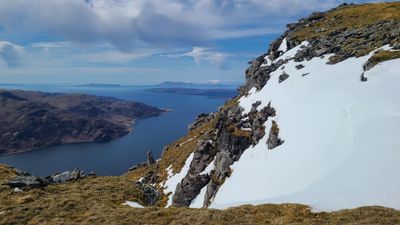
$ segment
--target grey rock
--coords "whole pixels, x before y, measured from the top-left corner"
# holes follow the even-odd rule
[[[185,207],[189,206],[192,200],[199,194],[201,190],[209,181],[211,179],[209,175],[189,175],[184,178],[177,186],[175,192],[173,196],[173,201],[172,206],[179,207]]]
[[[283,144],[283,142],[279,137],[279,129],[277,123],[274,121],[272,121],[272,126],[270,130],[269,137],[267,141],[268,150],[269,149],[273,149],[278,146],[282,144]]]
[[[156,205],[159,200],[160,196],[160,192],[153,186],[145,183],[143,182],[135,182],[137,188],[138,188],[141,193],[142,198],[145,206],[152,206]]]
[[[71,172],[72,171],[66,171],[61,173],[57,173],[52,175],[49,177],[48,178],[49,182],[54,183],[64,183],[69,181],[73,181],[85,178],[86,176],[84,172],[79,170],[80,169],[75,169]]]
[[[289,75],[287,73],[283,72],[284,73],[280,75],[279,78],[279,83],[283,82],[284,81],[288,78],[289,78]]]
[[[18,176],[9,180],[4,183],[4,185],[6,185],[13,189],[16,188],[22,189],[23,190],[27,190],[37,188],[45,187],[48,185],[48,181],[46,179],[29,175],[31,176]]]
[[[152,151],[148,151],[147,154],[147,164],[150,165],[154,164],[155,162],[155,160],[154,160]]]

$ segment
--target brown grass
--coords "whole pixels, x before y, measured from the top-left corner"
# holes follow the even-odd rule
[[[369,68],[371,68],[376,65],[382,62],[398,58],[400,58],[400,51],[377,51],[370,59],[369,57],[367,64]]]
[[[360,28],[383,21],[387,21],[400,19],[400,2],[393,2],[391,3],[377,3],[357,5],[351,5],[338,10],[335,10],[325,15],[324,19],[312,24],[308,27],[303,28],[295,33],[294,38],[300,41],[307,40],[324,36],[329,33],[349,28]],[[324,28],[324,32],[316,32],[315,29],[318,28]]]
[[[189,225],[204,224],[222,225],[249,224],[253,225],[262,224],[381,224],[400,224],[400,212],[392,209],[380,207],[366,207],[329,213],[313,213],[308,206],[296,204],[286,204],[276,205],[270,204],[255,206],[246,205],[225,210],[204,209],[168,208],[151,207],[140,209],[122,205],[125,200],[131,200],[141,202],[141,194],[135,187],[132,181],[127,176],[103,177],[90,178],[75,182],[49,186],[45,188],[32,190],[14,194],[7,186],[0,186],[0,224],[105,224],[109,225],[116,224],[147,224],[162,225],[173,224],[178,225],[185,224]],[[0,165],[0,183],[14,176],[15,172],[10,168]]]

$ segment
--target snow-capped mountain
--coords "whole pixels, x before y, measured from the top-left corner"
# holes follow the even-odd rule
[[[345,4],[324,13],[314,13],[309,17],[288,25],[288,30],[270,45],[269,51],[253,60],[246,74],[246,83],[240,90],[240,95],[229,101],[216,112],[208,115],[202,115],[190,126],[188,135],[166,147],[156,167],[144,169],[147,173],[143,182],[155,184],[169,197],[165,201],[166,206],[178,206],[223,208],[245,204],[276,203],[301,203],[309,205],[316,210],[333,210],[370,205],[380,205],[400,209],[400,170],[398,166],[400,159],[400,141],[397,137],[400,132],[400,50],[400,3],[380,3],[378,4],[350,5]]]

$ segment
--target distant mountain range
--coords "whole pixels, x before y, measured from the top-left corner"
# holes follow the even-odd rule
[[[178,94],[183,95],[191,95],[204,96],[212,98],[231,98],[237,95],[237,91],[234,89],[222,89],[218,88],[210,89],[190,88],[179,88],[173,87],[175,88],[152,88],[148,89],[148,91],[160,93]]]
[[[159,84],[155,85],[153,85],[157,88],[235,88],[240,85],[230,84],[225,84],[218,82],[206,82],[202,83],[186,82],[178,82],[170,81],[166,81]]]

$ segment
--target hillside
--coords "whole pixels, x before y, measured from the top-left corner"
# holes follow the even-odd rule
[[[239,95],[228,101],[214,113],[200,115],[189,127],[188,133],[177,141],[166,146],[159,160],[138,165],[125,174],[117,177],[89,177],[60,184],[49,184],[43,188],[24,187],[20,191],[3,184],[0,190],[0,223],[65,224],[308,224],[400,224],[400,171],[397,166],[400,159],[398,132],[400,128],[400,93],[398,88],[400,61],[400,2],[354,5],[345,4],[323,13],[315,13],[288,26],[288,30],[272,43],[266,53],[252,60],[245,74],[247,83],[241,87]],[[23,172],[4,166],[0,166],[0,184],[24,176]]]
[[[400,156],[398,150],[400,143],[396,137],[399,132],[400,118],[399,92],[397,86],[399,81],[398,70],[400,66],[400,2],[357,5],[343,5],[323,13],[313,13],[310,17],[301,19],[297,23],[288,25],[288,30],[271,45],[268,51],[251,62],[246,72],[246,83],[241,89],[240,95],[226,103],[218,112],[199,117],[186,137],[166,147],[160,162],[153,168],[143,168],[134,176],[139,177],[150,172],[166,195],[165,204],[175,206],[224,208],[243,204],[278,203],[289,202],[307,204],[317,210],[334,210],[371,205],[380,205],[399,208],[400,172],[397,167]]]
[[[22,191],[14,191],[5,186],[0,186],[0,224],[135,224],[139,225],[144,224],[164,225],[169,224],[191,224],[195,225],[206,224],[253,224],[318,224],[325,223],[330,224],[347,223],[352,224],[356,223],[371,224],[396,224],[400,222],[400,212],[382,207],[366,207],[329,213],[317,213],[311,212],[308,206],[296,204],[268,205],[252,206],[247,205],[226,210],[167,208],[154,207],[134,208],[122,204],[127,200],[136,201],[142,204],[146,192],[142,187],[125,176],[113,177],[92,177],[62,184],[54,184],[45,188]],[[17,172],[11,168],[0,165],[0,183],[17,176]]]
[[[15,153],[62,144],[86,142],[102,142],[111,140],[125,135],[131,131],[134,120],[158,115],[164,111],[141,103],[120,100],[112,98],[101,97],[79,94],[53,94],[38,92],[0,90],[0,154],[8,154]]]

